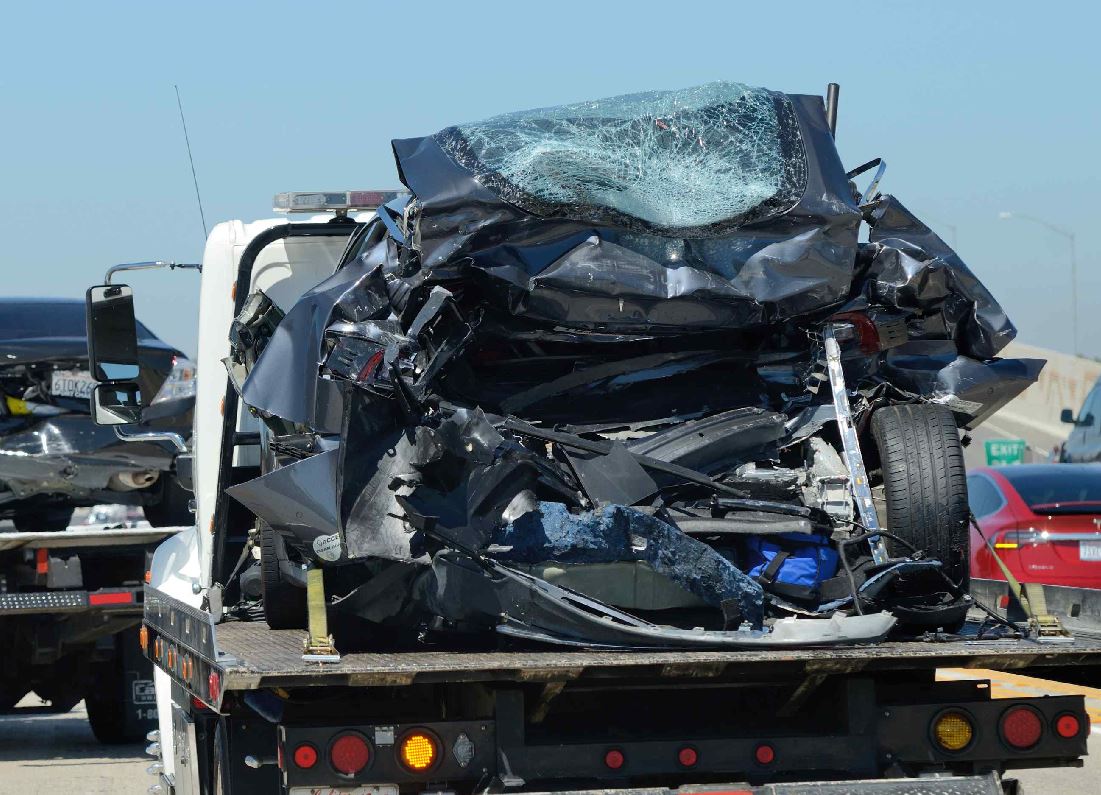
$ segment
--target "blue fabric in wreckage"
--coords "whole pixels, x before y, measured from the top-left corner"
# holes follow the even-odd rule
[[[513,562],[534,564],[552,560],[562,563],[603,563],[625,561],[643,562],[710,605],[723,609],[725,604],[733,602],[742,618],[757,626],[763,618],[763,588],[713,548],[688,536],[676,528],[644,512],[620,505],[606,506],[596,511],[572,514],[562,503],[540,502],[537,508],[508,523],[498,534],[497,543],[511,549],[496,556]]]

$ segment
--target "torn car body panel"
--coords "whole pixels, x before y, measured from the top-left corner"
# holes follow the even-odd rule
[[[485,279],[485,295],[513,315],[580,329],[648,334],[753,326],[813,311],[845,299],[849,291],[861,216],[850,191],[817,98],[780,95],[735,84],[713,84],[690,98],[683,130],[661,129],[684,98],[670,92],[609,100],[607,111],[572,117],[575,108],[549,109],[559,127],[546,132],[538,116],[501,117],[473,126],[449,128],[434,136],[393,142],[400,175],[415,196],[408,220],[420,262],[419,279],[445,282],[469,272]],[[600,195],[626,195],[625,205],[676,204],[672,225],[630,216],[611,208],[563,200],[548,206],[507,182],[501,185],[486,177],[489,166],[476,156],[512,146],[511,160],[537,159],[517,169],[541,175],[570,161],[581,191],[587,186]],[[755,159],[749,152],[754,143],[765,144],[770,156],[758,176],[773,187],[773,193],[737,214],[733,210],[750,202],[730,197],[709,215],[691,210],[724,184],[734,184],[729,172]],[[612,175],[590,174],[593,139],[620,153],[628,137],[639,160]],[[730,131],[724,158],[695,154],[707,150],[706,134],[736,125],[768,128],[749,142]],[[681,180],[655,183],[640,174],[647,158],[664,162]],[[542,145],[549,137],[560,142],[561,158],[546,163]],[[707,183],[699,185],[690,170],[708,162]],[[773,196],[795,197],[794,205],[778,213]],[[629,125],[616,114],[621,112],[646,115]],[[682,145],[695,132],[702,136],[693,148]],[[450,153],[470,151],[470,158],[455,159]],[[692,109],[690,104],[707,101],[715,104]],[[544,213],[524,212],[524,207],[539,207]]]
[[[1042,363],[994,358],[1015,332],[999,306],[953,251],[890,196],[859,197],[845,175],[819,97],[790,96],[734,84],[714,84],[680,92],[658,92],[514,114],[393,143],[399,172],[412,195],[381,209],[334,274],[300,299],[251,353],[235,342],[243,402],[264,421],[269,471],[228,491],[287,538],[305,566],[341,567],[340,582],[357,581],[335,601],[369,622],[418,615],[428,632],[497,632],[515,641],[632,648],[875,642],[892,629],[896,604],[962,604],[957,585],[944,597],[936,558],[890,559],[873,551],[875,465],[856,466],[873,411],[887,405],[935,403],[949,406],[959,427],[974,426],[1034,381]],[[404,599],[383,599],[377,577],[404,588]],[[836,341],[837,370],[826,373],[826,330]],[[842,446],[839,406],[854,438]],[[242,313],[241,328],[259,328],[257,315]],[[862,222],[872,227],[868,244],[857,242]],[[313,446],[292,445],[303,433],[314,438]]]

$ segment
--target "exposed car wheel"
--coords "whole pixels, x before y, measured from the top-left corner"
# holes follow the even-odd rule
[[[191,511],[189,505],[193,495],[182,487],[174,476],[163,474],[151,489],[159,494],[159,499],[154,503],[143,505],[143,512],[148,522],[154,527],[188,526],[194,524],[194,515]]]
[[[881,519],[888,530],[944,564],[944,571],[952,581],[966,588],[968,584],[968,503],[964,458],[957,425],[950,409],[939,404],[885,406],[874,413],[871,420],[871,430],[881,461],[886,511]],[[892,554],[908,555],[909,551],[888,540],[888,547]]]
[[[74,507],[64,506],[51,506],[36,509],[17,512],[12,518],[15,529],[20,532],[54,532],[66,530],[70,524],[74,511]]]
[[[282,540],[272,528],[265,523],[260,523],[261,559],[261,578],[264,614],[269,627],[273,629],[301,629],[307,626],[307,614],[305,590],[286,580],[281,572],[279,564],[280,559],[286,557]]]

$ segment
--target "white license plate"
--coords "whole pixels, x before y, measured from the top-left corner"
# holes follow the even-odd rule
[[[291,786],[291,795],[397,795],[397,784],[374,784],[370,786]]]
[[[56,397],[70,397],[86,399],[90,398],[93,389],[96,383],[88,371],[53,371],[51,382],[51,394]]]
[[[1079,541],[1079,550],[1080,560],[1085,561],[1097,561],[1101,562],[1101,541]]]

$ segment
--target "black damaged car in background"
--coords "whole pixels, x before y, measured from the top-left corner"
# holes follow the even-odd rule
[[[264,423],[262,476],[226,489],[259,519],[264,612],[271,627],[300,625],[305,615],[303,567],[323,567],[331,612],[369,624],[360,638],[384,638],[386,627],[411,629],[418,639],[473,633],[520,642],[611,648],[758,647],[874,642],[895,631],[956,630],[974,603],[968,593],[968,510],[960,432],[973,428],[1036,380],[1043,361],[999,358],[1016,331],[993,297],[954,251],[896,198],[878,191],[885,164],[877,159],[846,172],[834,143],[836,104],[730,82],[513,113],[393,143],[399,176],[411,193],[379,208],[377,219],[357,230],[339,269],[285,313],[260,291],[241,299],[227,365],[243,404]]]
[[[123,442],[111,428],[94,425],[89,412],[89,396],[95,383],[89,372],[84,300],[77,299],[37,298],[0,298],[0,519],[10,519],[18,531],[55,531],[67,528],[75,508],[105,503],[141,505],[148,521],[155,526],[189,525],[193,519],[188,507],[189,494],[176,481],[173,446],[157,441]],[[182,352],[164,342],[138,322],[139,386],[147,406],[143,423],[155,429],[173,431],[190,437],[194,400],[194,367]]]

